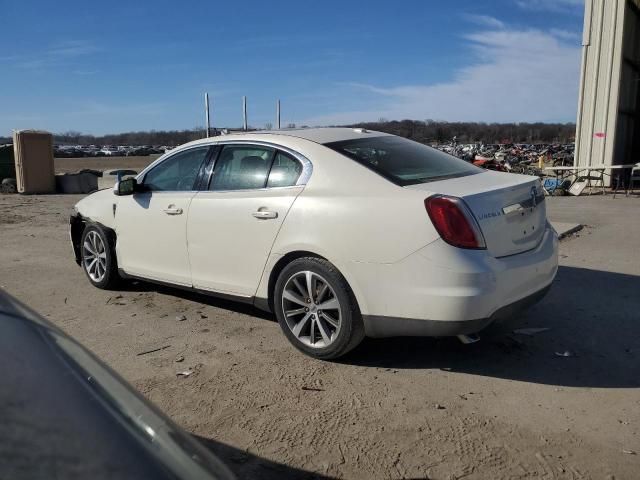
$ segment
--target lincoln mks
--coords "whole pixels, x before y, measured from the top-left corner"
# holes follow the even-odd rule
[[[137,176],[119,181],[113,189],[98,191],[77,203],[71,217],[71,238],[76,260],[97,288],[113,288],[120,279],[138,278],[240,300],[273,312],[287,338],[300,350],[316,358],[333,359],[353,349],[366,336],[457,336],[469,338],[494,321],[512,315],[541,298],[552,283],[557,269],[557,235],[547,220],[543,191],[537,177],[484,170],[430,147],[400,137],[362,129],[322,128],[229,134],[188,143],[160,157]]]

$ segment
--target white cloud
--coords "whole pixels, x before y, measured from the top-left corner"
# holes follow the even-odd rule
[[[37,70],[60,65],[95,52],[99,51],[93,44],[80,40],[71,40],[52,44],[48,47],[39,51],[13,55],[4,57],[0,57],[0,63],[7,63],[21,68]]]
[[[551,34],[560,39],[572,42],[578,41],[581,37],[580,33],[573,31],[566,30],[553,28],[550,31]]]
[[[90,43],[78,40],[73,40],[71,41],[66,41],[57,43],[51,46],[45,53],[45,55],[53,57],[76,57],[92,53],[98,50],[96,47]]]
[[[462,16],[467,20],[478,25],[485,27],[497,29],[501,29],[505,28],[505,24],[501,21],[494,17],[486,15],[466,14]]]
[[[555,12],[570,12],[581,13],[584,8],[584,0],[516,0],[516,4],[521,8],[528,10],[546,11]]]
[[[435,119],[453,121],[509,122],[514,121],[573,121],[576,114],[580,59],[580,46],[569,45],[553,34],[537,30],[523,30],[493,29],[465,36],[475,57],[472,64],[457,71],[452,80],[444,83],[403,85],[391,87],[359,83],[346,84],[360,94],[365,92],[374,98],[366,103],[380,105],[375,109],[363,109],[308,119],[302,123],[312,125],[337,124],[376,120],[381,117],[392,119]]]

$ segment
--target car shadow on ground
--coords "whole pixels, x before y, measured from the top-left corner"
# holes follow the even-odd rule
[[[561,266],[553,286],[545,298],[520,316],[499,324],[495,324],[480,333],[481,341],[472,345],[464,345],[454,338],[409,338],[367,339],[355,350],[337,362],[362,366],[404,369],[440,369],[448,371],[568,387],[617,388],[640,388],[640,276],[629,275],[574,267]],[[276,322],[275,316],[251,305],[189,291],[138,281],[127,283],[122,289],[135,292],[152,291]],[[514,328],[545,327],[549,330],[530,336],[513,334]],[[570,356],[558,356],[566,352]]]
[[[250,478],[268,480],[279,480],[284,478],[292,480],[327,480],[334,477],[329,477],[319,474],[299,469],[283,464],[277,463],[211,439],[194,435],[194,437],[206,447],[224,463],[239,479],[246,478]]]
[[[204,304],[214,307],[232,311],[275,322],[278,322],[273,314],[266,312],[255,307],[251,304],[206,294],[187,289],[182,289],[178,287],[162,285],[141,280],[132,280],[123,283],[119,288],[120,291],[133,292],[156,292],[164,295],[178,297],[186,300]]]
[[[640,388],[640,277],[636,276],[574,267],[560,267],[552,289],[543,300],[519,317],[490,327],[481,333],[481,342],[465,346],[453,338],[434,339],[418,338],[366,339],[362,345],[339,361],[353,365],[405,369],[428,369],[437,368],[448,371],[560,386],[604,388]],[[514,328],[545,327],[550,329],[531,336],[513,333]]]

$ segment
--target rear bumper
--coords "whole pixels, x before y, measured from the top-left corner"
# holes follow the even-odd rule
[[[412,335],[441,336],[475,333],[494,321],[524,308],[542,298],[556,275],[558,262],[558,237],[552,229],[547,228],[541,242],[535,249],[508,257],[494,258],[487,251],[458,249],[438,240],[399,262],[392,264],[351,264],[352,280],[357,283],[359,294],[358,299],[365,323],[365,331],[368,336],[397,336]]]
[[[476,333],[485,328],[494,322],[509,318],[521,311],[526,309],[538,302],[546,295],[552,285],[549,285],[541,290],[509,305],[502,307],[487,318],[462,321],[440,321],[364,315],[363,318],[367,335],[374,338],[405,336],[435,336],[433,337],[464,335]]]

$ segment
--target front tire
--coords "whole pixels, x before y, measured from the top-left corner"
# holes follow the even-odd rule
[[[113,245],[106,231],[98,225],[93,224],[86,227],[82,234],[80,247],[81,255],[81,265],[91,284],[98,288],[107,290],[116,287],[120,280],[117,269],[117,262]]]
[[[329,261],[315,257],[305,257],[294,260],[280,272],[274,290],[274,309],[280,325],[287,338],[297,349],[314,358],[329,360],[343,356],[358,345],[364,337],[364,328],[362,318],[355,298],[345,279]]]

